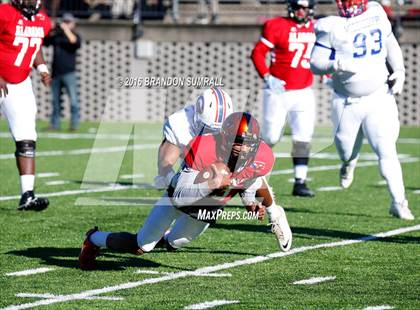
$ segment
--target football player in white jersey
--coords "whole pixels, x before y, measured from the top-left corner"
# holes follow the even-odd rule
[[[167,118],[163,127],[163,132],[164,138],[159,148],[158,159],[158,176],[155,177],[155,187],[162,189],[166,189],[175,173],[173,167],[182,153],[184,149],[193,138],[198,135],[204,133],[219,132],[223,122],[227,116],[234,112],[232,100],[229,94],[220,88],[208,88],[197,99],[195,104],[188,105],[184,108],[174,113]]]
[[[382,7],[378,3],[365,0],[336,0],[340,16],[331,16],[320,19],[315,26],[317,40],[311,56],[311,70],[316,74],[332,74],[332,86],[334,91],[332,101],[332,119],[334,127],[334,136],[336,147],[343,164],[340,170],[340,180],[342,188],[347,188],[351,185],[358,156],[364,136],[368,139],[369,143],[379,159],[380,172],[386,181],[392,198],[390,214],[401,219],[410,220],[414,219],[405,196],[405,192],[401,168],[398,158],[396,147],[396,143],[399,133],[398,110],[394,96],[402,92],[405,76],[405,70],[401,48],[392,32],[390,23]],[[392,71],[390,75],[388,71],[387,62]]]

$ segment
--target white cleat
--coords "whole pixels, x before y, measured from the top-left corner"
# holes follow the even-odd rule
[[[288,223],[286,215],[284,210],[281,206],[276,206],[279,212],[276,216],[270,219],[271,230],[275,235],[278,241],[279,246],[282,251],[287,251],[291,248],[292,242],[292,232]]]
[[[345,189],[348,189],[351,185],[353,182],[354,177],[354,173],[356,166],[357,165],[350,165],[346,163],[343,163],[340,169],[340,186]]]
[[[415,219],[414,216],[408,206],[408,201],[406,200],[402,201],[404,202],[399,203],[393,202],[389,211],[389,212],[391,215],[401,219],[408,220],[413,220]]]

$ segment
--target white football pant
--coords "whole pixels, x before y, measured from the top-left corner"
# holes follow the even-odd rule
[[[174,207],[169,198],[165,195],[157,202],[147,218],[143,226],[139,231],[137,235],[137,242],[140,248],[145,252],[150,252],[156,245],[160,239],[164,236],[166,231],[170,228],[170,232],[166,235],[166,239],[173,248],[180,248],[185,246],[190,242],[194,240],[208,228],[209,224],[195,219]]]
[[[398,158],[396,147],[396,143],[399,133],[399,127],[398,110],[394,96],[387,91],[387,88],[383,88],[368,96],[357,98],[347,98],[334,94],[332,101],[332,119],[334,127],[334,134],[336,147],[342,161],[347,162],[357,157],[363,142],[363,137],[366,137],[373,150],[379,158],[379,165],[381,174],[387,183],[390,194],[395,202],[402,202],[405,198],[405,193],[401,167]]]
[[[315,121],[315,99],[314,94],[311,88],[307,88],[300,90],[291,90],[278,94],[269,89],[264,89],[263,112],[263,116],[262,137],[264,141],[271,145],[276,144],[281,136],[286,120],[288,120],[292,133],[292,137],[294,141],[305,142],[310,142],[313,134]]]
[[[37,109],[36,102],[32,87],[31,79],[29,77],[24,81],[17,84],[7,84],[8,90],[8,94],[5,98],[0,96],[0,105],[2,113],[7,119],[10,131],[15,141],[29,140],[36,141],[37,137],[36,130],[36,117]]]

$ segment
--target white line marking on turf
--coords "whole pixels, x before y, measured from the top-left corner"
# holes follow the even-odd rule
[[[290,183],[294,183],[295,182],[295,178],[289,178],[288,181]],[[308,177],[308,179],[307,177],[305,181],[310,181],[308,182],[312,181],[312,178]]]
[[[382,181],[378,181],[377,184],[378,185],[382,185],[380,186],[384,185],[387,185],[387,182],[384,180],[380,180]]]
[[[381,306],[377,306],[367,307],[362,310],[381,310],[394,309],[394,307],[387,305],[379,305]]]
[[[15,295],[16,297],[29,298],[42,298],[46,299],[55,298],[59,297],[61,295],[55,295],[47,293],[45,294],[23,293],[19,293]],[[86,297],[85,299],[90,300],[101,300],[118,301],[123,300],[125,299],[121,297],[103,296],[94,296],[90,297]]]
[[[310,172],[319,171],[325,171],[339,169],[341,168],[341,164],[337,165],[327,165],[323,166],[309,167],[308,171]],[[276,170],[271,172],[271,175],[279,175],[292,174],[294,173],[294,169],[286,169],[282,170]],[[356,167],[365,167],[378,165],[378,161],[368,161],[364,162],[359,162]],[[400,163],[411,163],[420,161],[420,158],[406,158],[400,160]]]
[[[36,153],[36,158],[42,157],[65,156],[74,156],[90,154],[98,153],[102,154],[105,153],[122,152],[134,150],[157,149],[159,145],[157,144],[135,144],[137,145],[121,146],[102,148],[91,148],[68,150],[41,151]],[[12,154],[0,154],[0,159],[14,159],[16,155]]]
[[[236,300],[232,301],[226,300],[212,300],[214,301],[209,301],[197,304],[190,305],[185,307],[184,309],[191,310],[196,310],[213,308],[218,306],[232,304],[236,304],[240,302]]]
[[[45,183],[46,185],[51,186],[62,185],[70,183],[69,181],[63,180],[57,180],[55,181],[49,181]]]
[[[31,275],[35,274],[48,272],[54,270],[54,268],[53,268],[41,267],[43,268],[30,269],[16,272],[6,273],[6,276],[24,276]]]
[[[327,152],[319,152],[321,153],[316,153],[310,154],[310,158],[313,159],[326,159],[339,160],[339,157],[337,153]],[[360,153],[359,155],[359,159],[362,160],[368,160],[370,161],[379,159],[375,153]],[[291,154],[286,152],[275,152],[274,154],[276,158],[291,158]],[[404,154],[400,153],[402,154],[398,154],[398,158],[401,160],[401,159],[410,158],[410,154]]]
[[[131,179],[140,178],[144,178],[145,175],[141,173],[137,174],[132,174],[122,175],[121,174],[120,179]]]
[[[414,193],[412,194],[420,194],[420,190],[416,190],[412,192]]]
[[[41,194],[38,193],[38,196],[47,197],[66,196],[70,195],[74,195],[90,193],[95,193],[106,192],[123,190],[136,189],[142,188],[141,186],[133,185],[123,185],[115,184],[108,187],[104,187],[95,189],[77,190],[73,190],[58,192],[47,193]],[[11,200],[18,199],[21,197],[19,196],[2,196],[4,197],[0,197],[0,201],[6,201]]]
[[[200,273],[196,273],[198,274],[191,274],[191,276],[210,277],[230,277],[233,276],[229,273],[204,273],[206,274]],[[151,270],[138,270],[134,272],[137,274],[157,274],[168,275],[172,273],[167,272],[162,272]]]
[[[326,187],[321,187],[315,190],[318,191],[335,191],[342,190],[343,188],[339,186],[330,186]]]
[[[44,173],[37,173],[36,176],[38,178],[44,178],[55,177],[60,175],[60,173],[52,172],[46,172]]]
[[[301,280],[293,282],[293,284],[298,285],[310,285],[319,283],[328,281],[335,280],[336,278],[336,276],[328,276],[326,277],[315,277],[308,279]]]
[[[236,267],[254,264],[281,257],[290,256],[295,254],[313,250],[343,246],[369,241],[401,234],[414,231],[420,230],[420,224],[413,226],[401,228],[368,236],[358,239],[352,239],[301,247],[292,249],[287,252],[277,252],[273,253],[220,264],[206,267],[199,268],[194,271],[183,271],[166,275],[161,277],[145,279],[140,281],[123,283],[118,285],[89,290],[78,293],[60,296],[55,298],[17,305],[11,305],[0,310],[15,310],[32,308],[43,305],[47,305],[82,299],[93,296],[137,287],[150,284],[160,283],[190,276],[194,276],[198,273],[202,274],[209,273]]]

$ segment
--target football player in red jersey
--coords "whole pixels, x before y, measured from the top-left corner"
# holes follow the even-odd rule
[[[40,73],[42,82],[47,86],[51,83],[51,78],[43,58],[41,49],[44,38],[51,29],[51,23],[47,15],[40,11],[41,0],[12,0],[10,4],[0,4],[0,106],[8,122],[10,130],[16,145],[16,161],[20,176],[21,188],[21,197],[18,210],[31,210],[40,211],[46,208],[50,202],[45,198],[35,197],[34,192],[35,170],[35,149],[37,136],[35,126],[37,107],[30,77],[31,70],[35,66]]]
[[[313,197],[314,193],[307,188],[306,182],[311,141],[313,133],[315,120],[315,98],[311,88],[313,76],[310,70],[309,60],[315,40],[314,28],[312,19],[314,12],[315,0],[288,0],[288,18],[278,17],[269,20],[264,24],[261,39],[256,44],[251,56],[258,73],[265,81],[263,113],[262,139],[271,146],[275,145],[280,138],[287,118],[291,128],[293,141],[292,154],[295,173],[295,182],[292,195],[306,197]],[[268,68],[265,61],[267,52],[271,52],[271,64]]]
[[[289,250],[292,242],[292,234],[283,208],[275,204],[273,197],[264,176],[270,172],[274,163],[274,156],[270,147],[264,142],[260,140],[258,122],[249,113],[241,112],[236,112],[227,117],[223,123],[221,133],[197,136],[190,143],[185,154],[185,159],[183,169],[175,175],[168,190],[156,204],[147,218],[142,228],[135,234],[125,232],[115,233],[98,231],[97,227],[88,231],[79,258],[80,268],[85,269],[91,269],[95,267],[95,259],[101,246],[117,251],[138,254],[151,251],[163,237],[163,241],[168,249],[172,250],[184,247],[203,233],[216,218],[201,218],[199,214],[217,214],[235,194],[239,194],[248,210],[259,209],[267,211],[273,232],[278,240],[280,248],[285,251]],[[213,174],[207,181],[195,182],[200,173],[211,166]],[[228,175],[220,170],[214,169],[215,165],[221,162],[230,169]],[[257,201],[257,197],[262,197],[262,203]]]

